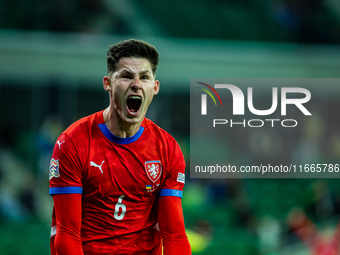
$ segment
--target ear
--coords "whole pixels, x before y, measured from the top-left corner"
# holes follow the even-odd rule
[[[103,86],[105,91],[111,92],[111,80],[109,76],[105,76],[103,79]]]
[[[157,95],[159,92],[159,87],[160,85],[158,80],[155,80],[154,89],[154,95]]]

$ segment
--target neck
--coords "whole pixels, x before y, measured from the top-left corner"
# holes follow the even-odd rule
[[[113,108],[109,106],[108,108],[104,110],[103,115],[105,123],[108,128],[112,134],[118,137],[124,138],[131,137],[136,134],[139,130],[141,125],[141,123],[128,123],[123,121],[117,113],[117,112],[112,109]]]

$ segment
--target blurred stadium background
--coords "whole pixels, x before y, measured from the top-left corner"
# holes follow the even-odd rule
[[[311,78],[339,77],[340,65],[340,2],[336,0],[214,0],[182,1],[100,0],[43,1],[0,0],[0,254],[7,255],[49,254],[49,230],[52,206],[52,200],[48,195],[48,167],[53,145],[60,132],[77,119],[102,109],[108,105],[108,97],[102,88],[102,78],[106,73],[105,57],[108,46],[120,40],[132,37],[145,40],[156,46],[160,53],[161,59],[157,76],[161,83],[161,89],[149,111],[148,117],[170,132],[180,143],[189,166],[189,90],[190,78],[244,77]],[[312,254],[313,244],[324,245],[315,254],[335,254],[339,240],[335,234],[340,212],[340,179],[325,180],[303,179],[240,179],[200,180],[187,178],[183,202],[186,225],[194,254]],[[299,146],[290,148],[292,138],[270,131],[250,133],[240,145],[245,158],[269,159],[272,153],[285,153],[284,162],[311,161],[317,163],[339,163],[340,150],[339,118],[336,110],[340,108],[339,94],[330,91],[312,101],[312,109],[322,105],[322,110],[309,122],[303,123],[297,139]],[[305,214],[314,222],[322,239],[304,243],[297,236],[293,226],[306,226]],[[306,236],[312,228],[304,228]]]

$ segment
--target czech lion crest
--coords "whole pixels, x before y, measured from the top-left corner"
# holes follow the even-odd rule
[[[154,161],[146,161],[145,164],[145,170],[147,175],[152,182],[156,182],[160,177],[162,172],[162,166],[160,161],[156,160]]]

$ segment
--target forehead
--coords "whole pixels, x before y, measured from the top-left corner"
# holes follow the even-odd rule
[[[141,72],[150,71],[152,74],[152,69],[150,61],[144,58],[128,57],[123,57],[125,58],[121,58],[118,63],[117,66],[116,72],[129,71],[127,72],[137,73]]]

